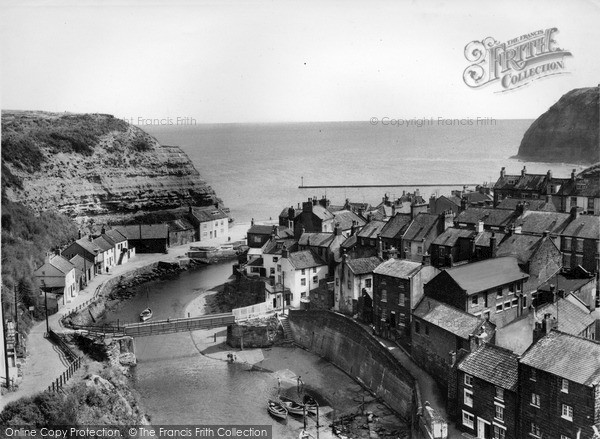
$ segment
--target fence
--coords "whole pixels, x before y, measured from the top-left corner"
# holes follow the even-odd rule
[[[58,334],[51,330],[47,334],[47,338],[49,339],[58,346],[68,359],[70,364],[64,372],[57,378],[56,378],[48,388],[48,391],[55,392],[59,392],[67,382],[81,366],[83,358],[76,355]]]
[[[236,321],[242,321],[262,316],[274,309],[270,301],[266,301],[261,303],[244,307],[232,309],[232,313],[234,316]]]

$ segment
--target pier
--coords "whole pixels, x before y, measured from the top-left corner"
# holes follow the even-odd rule
[[[436,184],[428,183],[424,184],[419,183],[415,184],[374,184],[354,185],[350,184],[344,185],[304,185],[302,184],[297,188],[302,189],[311,189],[334,188],[377,188],[410,187],[451,187],[476,186],[481,183],[453,183],[455,184],[442,183]]]

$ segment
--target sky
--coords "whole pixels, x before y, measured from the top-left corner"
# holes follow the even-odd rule
[[[600,82],[600,0],[418,1],[296,1],[282,0],[214,1],[9,1],[0,5],[0,108],[5,109],[108,113],[128,120],[189,118],[199,123],[291,122],[300,121],[365,121],[371,118],[462,118],[533,119],[544,112],[565,93],[574,88],[597,86]],[[462,74],[471,63],[465,57],[465,45],[491,36],[500,43],[547,28],[558,28],[554,43],[572,54],[564,59],[563,74],[546,77],[505,93],[497,82],[474,90],[466,85]]]

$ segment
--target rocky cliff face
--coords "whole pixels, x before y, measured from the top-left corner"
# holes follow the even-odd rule
[[[572,163],[576,162],[591,163],[598,161],[600,154],[600,144],[599,87],[572,90],[560,98],[560,100],[534,122],[524,135],[518,153],[518,158],[548,162],[557,161]]]
[[[190,204],[201,206],[211,204],[217,200],[215,192],[206,184],[183,151],[179,147],[159,145],[158,141],[140,129],[110,115],[90,114],[80,115],[37,112],[10,112],[2,111],[2,189],[5,196],[12,200],[21,202],[39,212],[50,209],[59,211],[75,218],[129,215],[134,213],[168,209]]]

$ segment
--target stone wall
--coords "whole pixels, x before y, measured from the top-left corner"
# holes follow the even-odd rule
[[[304,347],[334,364],[367,387],[403,417],[409,420],[413,418],[415,406],[415,380],[387,349],[378,343],[362,326],[350,319],[337,313],[322,310],[300,311],[291,310],[289,314],[289,321],[294,341]]]
[[[230,325],[227,329],[227,344],[234,348],[258,348],[271,347],[277,340],[282,338],[281,332],[278,326],[278,321],[274,318],[267,321],[260,321],[252,323]]]

